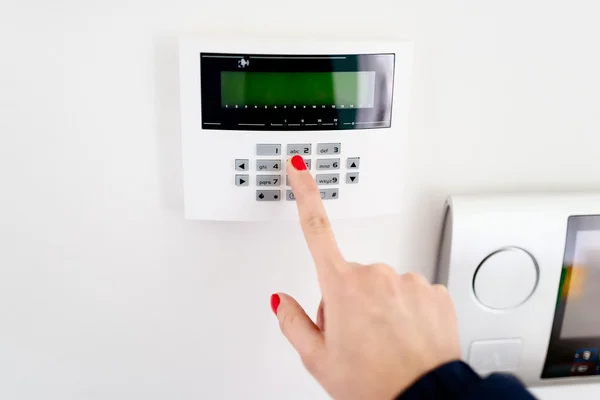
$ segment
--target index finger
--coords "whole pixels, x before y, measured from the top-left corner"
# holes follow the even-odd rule
[[[307,245],[315,263],[322,289],[325,281],[329,280],[331,275],[345,268],[346,264],[344,259],[340,252],[328,217],[323,204],[318,186],[312,175],[306,168],[305,162],[301,156],[295,155],[288,163],[288,176],[296,201],[301,225]]]

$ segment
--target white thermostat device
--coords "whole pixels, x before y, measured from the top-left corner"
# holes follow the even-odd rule
[[[457,310],[463,356],[479,373],[506,372],[514,373],[530,385],[572,382],[600,381],[600,194],[480,196],[451,197],[448,201],[438,261],[438,282],[446,284],[453,299]]]
[[[402,192],[401,182],[393,182],[400,152],[407,136],[412,58],[412,45],[408,42],[391,43],[373,42],[342,43],[230,42],[182,39],[179,46],[179,76],[183,161],[185,214],[187,219],[235,221],[292,219],[297,217],[293,194],[286,177],[286,161],[295,154],[303,155],[318,184],[328,212],[332,218],[358,217],[398,212]]]

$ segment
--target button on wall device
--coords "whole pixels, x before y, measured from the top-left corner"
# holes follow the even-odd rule
[[[522,249],[514,247],[510,247],[496,251],[484,259],[476,270],[473,285],[476,298],[485,306],[494,309],[507,309],[517,307],[526,301],[533,293],[537,285],[539,273],[537,263],[529,253]]]
[[[353,172],[355,173],[347,173],[346,176],[346,183],[349,184],[355,184],[359,182],[359,173],[357,172]]]
[[[324,200],[328,200],[335,199],[339,198],[339,189],[335,188],[331,189],[320,189],[321,198]]]
[[[597,373],[598,369],[596,366],[596,362],[589,362],[587,363],[582,363],[573,365],[570,370],[571,372],[570,376],[577,376],[592,375],[596,373]]]
[[[249,184],[249,175],[236,175],[235,178],[235,185],[238,186],[248,186]]]
[[[236,159],[235,162],[235,170],[238,171],[248,171],[249,169],[249,160],[247,159]]]
[[[339,174],[317,174],[316,176],[316,180],[318,185],[332,185],[339,184]]]
[[[257,160],[256,165],[256,167],[257,171],[277,171],[281,170],[281,160]]]
[[[288,144],[287,147],[287,155],[310,155],[312,150],[312,145],[310,144]]]
[[[509,372],[517,370],[521,356],[522,343],[521,339],[501,339],[497,340],[484,340],[471,342],[468,359],[469,364],[480,374],[488,374],[494,372]]]
[[[316,168],[319,170],[336,170],[340,168],[340,159],[338,158],[333,158],[331,159],[317,159],[316,164]]]
[[[331,155],[340,154],[341,152],[341,144],[339,143],[319,143],[317,146],[317,154],[324,155]]]
[[[257,144],[257,148],[256,152],[258,156],[277,156],[281,155],[281,145],[279,144]]]
[[[305,163],[308,170],[311,170],[312,164],[311,159],[304,158]]]
[[[321,189],[320,192],[321,199],[324,200],[336,199],[339,198],[339,189],[335,188],[331,189]],[[295,201],[296,199],[294,194],[292,190],[286,190],[286,200],[291,201]]]
[[[278,201],[280,200],[281,194],[279,190],[257,190],[256,193],[256,200],[259,201]]]
[[[598,359],[598,348],[584,348],[582,349],[578,349],[574,356],[574,362],[578,363],[583,362],[587,362],[592,361],[592,362]]]
[[[281,183],[281,176],[279,175],[257,175],[256,178],[256,186],[279,186]]]
[[[360,166],[360,158],[358,157],[352,157],[347,159],[347,168],[350,169],[358,169]]]

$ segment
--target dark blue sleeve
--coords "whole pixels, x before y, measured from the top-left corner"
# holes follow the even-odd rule
[[[477,374],[465,363],[461,361],[455,361],[444,365],[428,373],[417,381],[395,400],[439,399],[450,400],[478,400],[482,399],[489,400],[534,400],[533,394],[529,393],[522,383],[512,375],[493,374],[483,379]]]

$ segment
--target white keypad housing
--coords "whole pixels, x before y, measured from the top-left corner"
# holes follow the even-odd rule
[[[294,196],[287,177],[287,160],[296,155],[301,155],[318,185],[327,213],[332,220],[400,213],[406,200],[405,180],[410,174],[406,146],[408,131],[411,78],[413,58],[412,44],[408,41],[388,42],[279,42],[240,40],[225,41],[196,38],[182,38],[179,44],[179,78],[183,171],[183,199],[186,220],[265,221],[297,220],[298,212]],[[386,91],[374,91],[375,104],[388,104],[387,108],[369,108],[370,104],[356,104],[357,123],[340,118],[321,120],[306,119],[288,120],[283,119],[243,121],[239,118],[235,129],[224,128],[222,124],[232,124],[230,120],[211,120],[207,118],[205,97],[206,87],[203,80],[203,54],[216,54],[212,65],[234,62],[229,69],[252,70],[260,62],[282,56],[308,55],[312,59],[331,57],[342,59],[350,55],[378,55],[393,56],[393,79],[385,81]],[[243,112],[234,105],[223,104],[222,114]],[[218,58],[218,54],[233,54],[240,59]],[[218,99],[210,99],[212,110],[220,104]],[[280,109],[268,113],[263,105],[263,115],[275,115]],[[241,110],[256,109],[242,105]],[[307,105],[306,113],[315,108]]]

